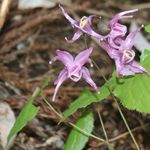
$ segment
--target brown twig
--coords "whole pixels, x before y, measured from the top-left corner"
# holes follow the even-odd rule
[[[5,22],[7,15],[9,11],[10,6],[12,2],[12,0],[3,0],[1,7],[0,14],[0,30],[1,30]]]
[[[109,139],[109,142],[113,142],[122,138],[127,137],[125,136],[129,135],[129,134],[128,130],[127,132],[125,132],[113,138]],[[137,127],[136,126],[133,130],[132,128],[131,131],[134,132],[141,129],[150,125],[149,123],[146,124],[141,126],[141,125]],[[105,143],[101,143],[97,146],[101,146]]]

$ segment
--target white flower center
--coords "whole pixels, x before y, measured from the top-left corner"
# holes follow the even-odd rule
[[[80,23],[80,27],[82,28],[88,23],[88,19],[86,18],[81,18]]]
[[[133,60],[135,56],[135,52],[132,50],[124,50],[123,55],[123,61],[124,63],[128,63],[132,61]]]

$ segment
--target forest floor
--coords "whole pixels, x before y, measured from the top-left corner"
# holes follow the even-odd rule
[[[31,96],[37,86],[40,86],[45,77],[50,76],[51,79],[48,87],[43,90],[50,102],[54,91],[54,81],[62,67],[59,62],[49,66],[49,60],[55,56],[55,51],[57,48],[69,50],[72,54],[76,55],[82,50],[86,48],[85,40],[84,36],[76,42],[72,44],[66,43],[64,37],[68,36],[71,37],[74,31],[71,26],[62,14],[58,6],[49,9],[43,8],[39,8],[27,10],[20,10],[17,6],[18,1],[13,1],[5,23],[0,34],[0,102],[8,102],[17,117],[19,113]],[[69,133],[72,128],[62,123],[58,125],[59,120],[55,113],[48,109],[46,105],[42,100],[37,98],[35,104],[41,107],[40,112],[35,119],[28,124],[18,135],[11,150],[61,150],[66,140]],[[64,5],[65,9],[74,17],[93,14],[99,15],[103,18],[101,22],[97,21],[94,22],[100,32],[104,34],[107,32],[106,25],[109,19],[113,17],[116,13],[133,8],[138,8],[141,10],[135,14],[135,20],[139,25],[150,23],[150,5],[142,5],[150,0],[145,1],[135,0],[131,1],[115,0],[85,0],[87,1],[77,0],[68,5]],[[104,137],[102,128],[101,128],[95,107],[99,106],[104,121],[104,125],[108,134],[109,140],[120,135],[123,136],[111,142],[114,146],[115,150],[136,150],[135,146],[122,120],[112,97],[108,97],[106,100],[96,105],[92,105],[95,119],[95,127],[93,133],[99,136]],[[150,136],[150,116],[145,114],[141,114],[135,111],[130,111],[120,105],[123,112],[139,144],[143,150],[150,150],[150,144],[149,140]],[[104,83],[103,74],[108,79],[111,75],[114,65],[112,60],[108,56],[105,51],[100,48],[97,42],[89,37],[86,37],[88,47],[92,46],[94,49],[92,57],[98,66],[100,67],[101,73],[94,66],[90,71],[93,79],[100,88]],[[61,86],[56,101],[52,103],[58,112],[62,112],[69,107],[70,103],[76,99],[87,85],[84,81],[81,81],[77,84],[67,81]],[[107,146],[91,138],[90,139],[85,148],[85,150],[107,150]],[[82,110],[74,114],[71,119],[74,123],[82,111]],[[127,19],[122,22],[129,27],[132,20]],[[150,36],[145,34],[146,39],[150,41]]]

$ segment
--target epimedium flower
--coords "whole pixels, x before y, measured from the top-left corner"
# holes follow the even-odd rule
[[[127,28],[126,25],[121,25],[123,24],[119,23],[119,20],[127,18],[131,18],[133,17],[132,15],[128,15],[128,14],[133,13],[139,10],[137,9],[132,9],[134,10],[130,10],[119,13],[114,16],[109,22],[110,32],[107,36],[108,41],[111,46],[111,47],[115,48],[119,48],[120,45],[127,32]]]
[[[140,30],[143,26],[142,26],[135,31],[130,33],[129,33],[125,40],[122,41],[119,48],[118,49],[112,48],[108,41],[102,41],[100,45],[101,45],[101,47],[105,49],[110,57],[113,59],[114,59],[116,67],[116,75],[117,77],[124,76],[134,75],[136,73],[144,73],[144,72],[150,75],[150,72],[149,72],[137,62],[135,60],[134,61],[135,53],[132,49],[132,48],[134,44],[134,39],[136,35]]]
[[[89,71],[84,65],[87,63],[89,63],[92,68],[93,65],[91,59],[89,57],[93,50],[93,48],[89,48],[81,52],[74,58],[73,57],[69,52],[60,50],[58,48],[56,51],[56,55],[49,63],[51,64],[57,60],[63,63],[65,67],[64,67],[62,71],[60,72],[58,77],[54,83],[56,86],[52,100],[54,101],[57,93],[61,85],[65,80],[70,79],[75,82],[77,82],[82,78],[95,90],[97,90],[98,89],[96,85],[92,79],[90,75]]]
[[[76,31],[72,38],[72,39],[69,40],[66,36],[65,38],[68,43],[72,43],[78,39],[79,39],[82,34],[85,33],[96,38],[103,40],[104,36],[101,35],[97,33],[93,30],[91,26],[92,24],[92,20],[95,16],[96,18],[97,16],[96,15],[92,15],[88,17],[87,16],[83,16],[80,20],[75,20],[70,16],[68,14],[60,4],[59,7],[61,8],[62,12],[67,20],[70,22],[73,28],[76,28]],[[102,17],[98,17],[99,18],[100,18]]]

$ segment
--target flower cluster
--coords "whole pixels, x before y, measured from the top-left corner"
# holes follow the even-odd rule
[[[108,54],[114,61],[116,66],[116,77],[133,75],[136,73],[142,73],[146,72],[149,76],[150,74],[150,73],[137,62],[134,60],[135,54],[135,52],[131,49],[134,45],[134,39],[136,35],[140,30],[143,26],[142,26],[135,31],[130,33],[127,36],[127,27],[119,22],[120,19],[128,18],[132,18],[134,16],[128,14],[138,11],[137,9],[122,12],[116,15],[109,21],[109,25],[110,31],[107,35],[102,35],[98,33],[97,33],[91,28],[93,18],[95,17],[102,18],[95,15],[92,15],[88,17],[87,16],[83,16],[80,20],[76,20],[71,17],[64,9],[60,4],[60,10],[61,8],[63,14],[67,20],[71,23],[72,27],[76,29],[76,31],[73,36],[72,39],[65,38],[68,43],[72,43],[79,39],[81,35],[86,34],[90,36],[92,36],[98,39],[100,43],[100,45]],[[95,90],[97,90],[98,89],[91,77],[89,71],[84,65],[88,62],[92,68],[92,63],[91,59],[89,57],[93,50],[93,48],[89,48],[80,52],[74,59],[73,57],[69,52],[61,50],[56,50],[56,56],[50,62],[50,64],[58,60],[63,63],[65,67],[64,68],[60,73],[57,79],[54,83],[56,86],[54,94],[52,100],[54,101],[59,88],[63,82],[67,79],[71,79],[72,81],[77,82],[82,78]]]

